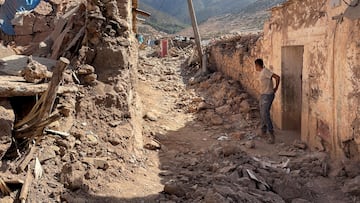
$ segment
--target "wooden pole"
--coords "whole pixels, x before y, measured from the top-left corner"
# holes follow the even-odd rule
[[[206,61],[205,56],[203,53],[202,47],[201,44],[201,39],[199,31],[196,17],[195,12],[193,5],[193,4],[192,0],[188,0],[188,4],[190,16],[191,17],[192,25],[194,33],[194,35],[196,43],[198,53],[201,66],[202,70],[202,73],[206,72]]]

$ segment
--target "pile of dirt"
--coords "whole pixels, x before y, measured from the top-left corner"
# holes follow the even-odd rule
[[[38,137],[35,144],[30,146],[22,145],[17,158],[3,159],[0,163],[2,170],[0,179],[10,186],[10,196],[1,193],[0,200],[12,202],[18,198],[27,171],[18,171],[18,160],[28,156],[29,160],[28,174],[38,173],[34,168],[37,158],[42,169],[42,178],[34,179],[30,184],[27,202],[74,202],[73,196],[68,194],[73,192],[92,193],[102,192],[112,180],[123,180],[130,176],[141,157],[135,157],[135,147],[134,132],[141,131],[135,128],[142,123],[132,123],[136,116],[132,110],[136,96],[133,92],[133,82],[137,66],[137,44],[133,36],[127,16],[123,16],[123,10],[129,8],[131,2],[120,0],[108,1],[58,1],[42,2],[35,12],[22,17],[25,23],[14,27],[17,32],[29,31],[16,38],[15,50],[31,55],[57,59],[61,55],[70,59],[71,63],[64,75],[64,84],[76,87],[77,93],[63,93],[58,95],[53,110],[63,116],[57,121],[47,126],[44,134]],[[48,76],[48,69],[33,59],[23,74],[29,82],[43,82]],[[24,41],[33,46],[21,47]],[[35,30],[36,25],[42,22],[42,26]],[[16,122],[23,119],[17,114]],[[25,116],[28,112],[19,112]]]
[[[352,202],[358,198],[351,195],[356,194],[358,187],[350,188],[357,184],[356,171],[354,162],[351,167],[345,167],[350,163],[340,163],[336,166],[325,152],[310,152],[305,144],[298,140],[286,141],[290,135],[278,135],[276,145],[266,145],[266,137],[262,137],[257,134],[257,129],[259,125],[259,112],[256,100],[246,93],[239,82],[230,79],[217,72],[198,77],[193,77],[198,69],[188,65],[192,50],[191,48],[173,57],[168,57],[161,59],[153,56],[150,51],[145,50],[140,56],[139,76],[141,89],[144,88],[143,101],[148,113],[144,112],[144,134],[150,140],[155,138],[156,142],[148,141],[150,150],[158,151],[161,182],[164,186],[163,191],[155,197],[144,197],[144,202],[280,202]],[[348,168],[349,172],[344,171]]]

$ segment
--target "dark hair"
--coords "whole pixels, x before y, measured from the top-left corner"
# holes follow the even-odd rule
[[[264,67],[264,63],[262,59],[258,58],[260,59],[256,59],[255,62],[255,64],[261,67]]]

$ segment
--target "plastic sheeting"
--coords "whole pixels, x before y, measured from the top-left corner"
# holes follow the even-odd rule
[[[15,32],[12,24],[11,21],[14,17],[16,13],[16,12],[20,12],[32,10],[37,7],[41,0],[5,0],[5,2],[0,8],[0,28],[5,34],[10,35],[15,35]]]

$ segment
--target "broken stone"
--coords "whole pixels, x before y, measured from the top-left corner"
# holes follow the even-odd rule
[[[88,75],[94,73],[95,73],[95,68],[93,66],[86,64],[84,65],[82,65],[78,68],[77,73],[79,75]]]
[[[215,191],[224,196],[228,197],[228,196],[232,197],[236,197],[236,193],[231,187],[222,185],[215,185],[213,186]]]
[[[168,194],[178,196],[176,197],[181,197],[185,196],[185,191],[182,187],[178,185],[173,183],[168,183],[170,184],[165,184],[164,188],[164,192]]]
[[[214,114],[210,119],[211,124],[216,125],[222,125],[224,121],[221,117],[221,116]]]
[[[246,100],[245,100],[241,102],[240,105],[240,111],[243,113],[248,113],[251,109],[249,102]]]
[[[48,160],[52,159],[56,157],[56,154],[53,148],[49,147],[45,147],[39,154],[38,157],[40,162],[43,163]]]
[[[67,188],[74,191],[81,188],[83,184],[84,173],[84,169],[83,168],[79,162],[77,162],[72,164],[68,163],[64,165],[61,171],[60,178],[60,182],[64,184],[65,188]]]
[[[11,203],[15,202],[13,198],[9,196],[5,196],[5,197],[0,198],[0,202],[3,203]]]
[[[255,142],[252,140],[248,140],[250,141],[245,142],[245,146],[249,149],[251,149],[255,148]]]
[[[360,196],[360,175],[358,175],[358,176],[350,180],[348,180],[345,182],[343,188],[342,186],[342,190],[344,193],[348,193],[355,196]]]
[[[150,150],[157,150],[161,149],[161,145],[157,142],[153,140],[151,140],[151,142],[144,145],[144,148]]]
[[[44,79],[49,78],[51,78],[52,74],[52,73],[48,71],[46,66],[41,64],[38,62],[32,59],[31,55],[29,58],[29,62],[28,64],[22,72],[21,70],[21,74],[27,82],[38,83]]]
[[[96,170],[92,169],[91,169],[87,171],[85,175],[85,179],[90,180],[96,179],[97,175],[98,175]]]
[[[228,145],[226,146],[221,148],[221,153],[222,151],[223,156],[227,157],[238,153],[242,150],[238,147],[240,146],[234,145]]]
[[[348,161],[344,161],[344,166],[345,172],[348,177],[353,178],[359,175],[360,173],[360,162]]]
[[[147,112],[144,117],[144,118],[149,120],[152,121],[157,121],[158,119],[157,115],[153,112]]]
[[[295,140],[293,144],[294,146],[300,149],[301,149],[305,150],[307,147],[306,143],[303,142],[299,140]]]
[[[106,159],[100,158],[95,158],[93,161],[94,167],[97,169],[101,169],[105,170],[109,168],[109,165]]]
[[[215,112],[220,115],[221,115],[225,114],[229,112],[231,108],[232,107],[228,105],[224,105],[224,106],[219,107],[215,109]]]
[[[93,144],[97,144],[98,142],[98,137],[95,135],[91,133],[90,133],[86,135],[87,139],[88,139],[89,143]]]
[[[97,75],[93,73],[85,76],[84,77],[84,83],[87,84],[93,84],[93,82],[97,80]]]
[[[310,201],[303,199],[297,198],[299,199],[295,199],[290,202],[292,203],[310,203]]]
[[[244,187],[247,187],[251,189],[256,189],[256,183],[249,178],[247,177],[243,177],[241,178],[236,182],[240,185]]]
[[[292,178],[288,177],[286,177],[282,179],[276,179],[273,184],[272,186],[273,190],[285,200],[288,201],[293,199],[300,198],[305,194],[308,192],[305,188]]]
[[[204,203],[224,203],[228,202],[225,197],[224,197],[218,193],[211,190],[208,190],[208,191],[205,196],[204,199]]]
[[[9,148],[10,148],[11,144],[12,131],[13,129],[15,118],[15,114],[12,108],[10,101],[8,99],[2,98],[4,99],[0,99],[0,160]]]
[[[224,174],[230,172],[234,171],[237,167],[235,164],[233,165],[231,165],[220,169],[219,172],[220,173]]]
[[[292,157],[296,157],[298,154],[296,152],[292,151],[283,151],[278,153],[279,156]]]

